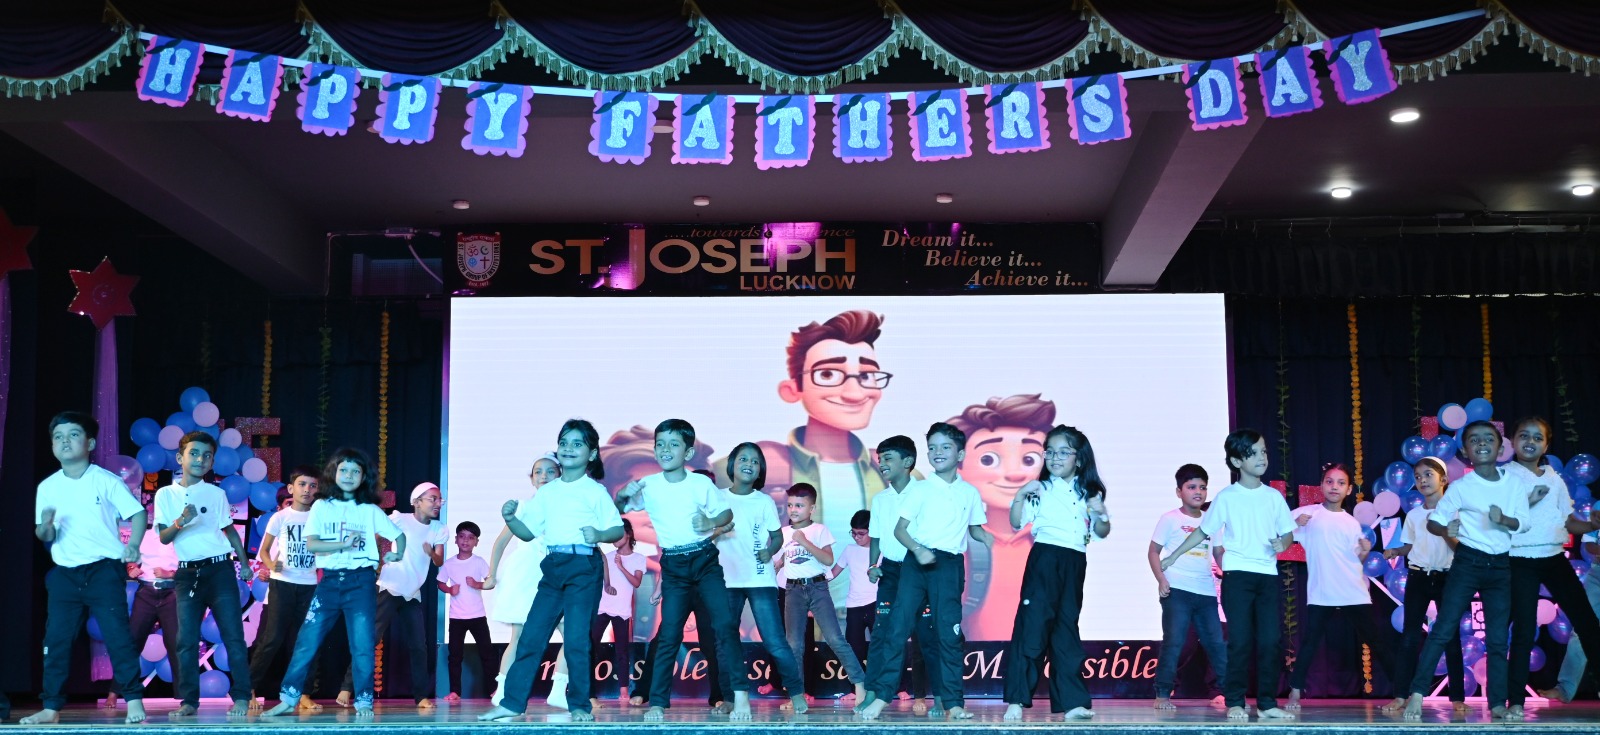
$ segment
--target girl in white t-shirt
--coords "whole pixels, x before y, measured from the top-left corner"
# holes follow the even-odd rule
[[[506,674],[514,660],[519,639],[542,574],[540,566],[546,554],[542,538],[518,544],[509,557],[502,556],[514,537],[508,526],[502,528],[494,543],[490,558],[488,575],[483,581],[482,590],[497,590],[492,602],[491,619],[510,626],[511,634],[503,654],[496,680],[496,689],[490,701],[499,705]],[[534,493],[559,475],[560,469],[554,453],[549,451],[535,461],[529,476]],[[560,692],[560,708],[565,709],[564,689],[567,682],[565,656],[558,649],[554,677],[560,679],[560,688],[553,686],[551,697]],[[499,585],[503,579],[507,584]]]
[[[1033,542],[1024,571],[1012,635],[1006,651],[1005,701],[1009,704],[1003,719],[1020,720],[1024,707],[1030,707],[1047,651],[1054,671],[1072,674],[1051,676],[1049,688],[1052,712],[1064,712],[1067,720],[1092,718],[1092,701],[1082,679],[1083,652],[1079,627],[1086,571],[1086,550],[1091,538],[1103,539],[1110,533],[1110,519],[1104,504],[1106,495],[1088,438],[1075,428],[1057,424],[1045,437],[1045,461],[1038,479],[1025,485],[1010,504],[1011,528],[1019,530],[1031,524]]]
[[[1367,538],[1361,524],[1343,506],[1351,490],[1349,470],[1341,463],[1324,464],[1321,486],[1324,503],[1300,507],[1291,513],[1296,525],[1295,536],[1305,549],[1308,571],[1308,600],[1307,613],[1286,707],[1291,710],[1298,709],[1312,666],[1321,647],[1331,618],[1342,617],[1355,629],[1358,641],[1367,645],[1373,656],[1389,664],[1392,642],[1380,636],[1381,628],[1374,622],[1368,578],[1363,569],[1363,561],[1372,548],[1372,541]]]

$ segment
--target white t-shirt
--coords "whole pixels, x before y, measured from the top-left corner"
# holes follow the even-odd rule
[[[232,554],[233,548],[222,531],[233,526],[230,505],[223,490],[212,484],[202,482],[189,486],[175,484],[161,488],[156,494],[154,506],[157,526],[171,526],[181,517],[186,505],[193,505],[199,514],[185,524],[173,541],[179,561],[195,561]]]
[[[585,542],[581,529],[587,526],[599,531],[620,527],[623,522],[608,491],[591,477],[585,476],[577,480],[569,482],[559,478],[550,482],[530,499],[520,502],[515,515],[547,547],[570,545],[593,545]]]
[[[1276,554],[1271,545],[1273,539],[1293,531],[1295,526],[1283,497],[1277,490],[1266,484],[1251,489],[1235,483],[1223,489],[1216,497],[1202,519],[1200,527],[1216,545],[1219,540],[1216,535],[1221,532],[1220,545],[1225,548],[1221,566],[1224,571],[1238,571],[1277,575]]]
[[[426,580],[431,560],[423,548],[425,543],[438,547],[445,545],[448,539],[446,526],[437,518],[425,525],[418,521],[414,514],[392,511],[388,517],[406,536],[406,554],[400,562],[383,564],[377,583],[378,588],[398,597],[409,600],[420,600],[420,588]]]
[[[689,471],[684,479],[676,483],[668,481],[661,472],[643,478],[642,502],[655,530],[660,548],[667,549],[690,545],[706,539],[710,532],[696,532],[692,526],[695,515],[717,516],[727,509],[714,483],[702,475]]]
[[[1212,596],[1216,595],[1212,565],[1210,539],[1206,539],[1175,561],[1164,573],[1172,588],[1199,595]],[[1201,524],[1201,519],[1188,516],[1179,508],[1168,512],[1160,517],[1150,540],[1161,547],[1163,558],[1175,550]]]
[[[877,583],[870,580],[868,574],[869,548],[853,542],[845,545],[842,551],[838,552],[842,558],[840,561],[848,572],[849,588],[845,603],[846,608],[852,608],[875,604],[877,595]]]
[[[1358,545],[1364,537],[1359,522],[1349,513],[1331,511],[1320,504],[1299,507],[1290,514],[1293,519],[1307,514],[1312,517],[1305,526],[1297,526],[1294,537],[1305,547],[1308,569],[1308,603],[1319,606],[1343,606],[1372,603]]]
[[[303,585],[315,585],[318,581],[316,570],[316,555],[307,550],[305,528],[310,516],[310,511],[296,511],[291,508],[286,508],[276,512],[268,522],[265,533],[274,537],[271,558],[282,563],[282,571],[273,571],[270,577],[280,581]]]
[[[1523,558],[1544,558],[1564,553],[1564,548],[1570,536],[1565,527],[1566,520],[1573,513],[1573,504],[1565,482],[1558,473],[1546,467],[1543,475],[1536,475],[1515,461],[1504,466],[1508,473],[1520,476],[1530,488],[1542,485],[1550,490],[1540,502],[1529,507],[1529,527],[1527,532],[1513,536],[1511,556]]]
[[[1474,471],[1451,483],[1437,507],[1429,514],[1429,519],[1444,525],[1458,518],[1461,522],[1457,541],[1481,552],[1492,555],[1505,554],[1510,551],[1513,533],[1522,534],[1529,526],[1529,510],[1526,497],[1531,487],[1521,476],[1500,471],[1498,480],[1487,480]],[[1504,515],[1519,520],[1519,529],[1515,533],[1489,520],[1489,513],[1491,505],[1498,505]]]
[[[317,554],[317,567],[326,570],[376,568],[380,558],[377,541],[378,536],[394,541],[400,537],[401,531],[384,513],[378,505],[339,499],[319,499],[314,502],[309,513],[306,530],[308,537],[337,542],[347,537],[355,540],[350,548]],[[406,557],[421,551],[410,549],[408,541]]]
[[[467,584],[465,579],[470,578],[480,584],[488,573],[488,565],[484,558],[474,555],[462,560],[458,555],[448,557],[442,566],[439,576],[440,581],[450,585],[460,585],[459,593],[449,596],[448,618],[461,620],[485,617],[486,613],[482,598],[482,591]]]
[[[908,550],[895,536],[894,532],[901,517],[900,508],[905,494],[910,488],[909,482],[907,488],[897,492],[892,486],[877,493],[872,500],[869,522],[869,537],[879,541],[880,560],[903,562]]]
[[[776,505],[770,496],[760,491],[753,491],[746,495],[736,495],[725,489],[717,489],[725,505],[734,511],[734,533],[718,536],[716,541],[726,586],[732,588],[772,587],[777,583],[771,560],[764,563],[757,560],[756,554],[767,547],[770,533],[780,528]]]
[[[160,543],[158,531],[152,528],[147,530],[139,546],[141,556],[139,565],[140,569],[140,579],[147,582],[153,582],[164,579],[156,575],[156,570],[161,569],[169,573],[165,578],[170,579],[178,567],[178,561],[175,550],[171,546]]]
[[[1420,505],[1407,512],[1401,533],[1401,543],[1411,545],[1411,549],[1407,556],[1408,565],[1420,568],[1424,571],[1435,572],[1445,571],[1450,568],[1453,561],[1454,552],[1443,537],[1435,535],[1427,529],[1428,518],[1433,510]]]
[[[809,579],[826,573],[830,566],[822,564],[812,553],[795,540],[795,534],[800,533],[814,546],[821,548],[830,548],[836,540],[830,530],[824,525],[813,522],[808,526],[797,531],[793,526],[785,526],[782,530],[784,542],[779,552],[784,560],[782,571],[784,579],[789,580]]]
[[[947,483],[935,473],[913,482],[906,489],[900,505],[900,516],[909,520],[907,531],[912,538],[928,548],[962,555],[966,550],[969,525],[982,525],[986,520],[986,508],[976,488],[958,476],[954,483]]]
[[[1030,502],[1023,502],[1022,523],[1024,527],[1032,523],[1031,534],[1034,541],[1084,552],[1091,538],[1104,539],[1094,532],[1089,513],[1087,498],[1080,498],[1076,489],[1082,482],[1076,477],[1070,482],[1053,477],[1045,483],[1037,504]]]
[[[625,556],[619,556],[615,550],[605,554],[604,560],[615,594],[606,594],[603,587],[598,613],[632,620],[634,600],[636,589],[616,566],[618,558],[629,573],[640,574],[646,569],[647,561],[644,555],[635,551]]]
[[[76,567],[106,559],[121,560],[124,547],[117,523],[144,510],[143,506],[118,476],[99,466],[90,464],[79,478],[73,479],[58,470],[39,484],[36,499],[35,525],[41,522],[44,508],[53,508],[57,540],[49,546],[52,559],[58,566]]]

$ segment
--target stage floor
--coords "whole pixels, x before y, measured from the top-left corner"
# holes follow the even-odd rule
[[[969,700],[974,719],[951,723],[914,714],[909,702],[894,702],[875,723],[857,719],[848,705],[831,700],[819,700],[806,715],[797,716],[778,710],[779,699],[756,699],[753,722],[731,723],[726,716],[710,713],[702,700],[677,700],[662,723],[644,723],[642,707],[619,708],[609,699],[595,711],[596,723],[577,725],[566,714],[541,705],[531,705],[526,719],[510,723],[478,723],[474,718],[489,708],[487,701],[472,700],[421,714],[407,699],[379,702],[373,721],[358,722],[351,711],[325,701],[322,712],[262,720],[255,716],[231,720],[225,716],[226,700],[207,700],[194,719],[174,723],[165,714],[178,706],[174,700],[147,699],[150,719],[140,730],[177,732],[228,731],[267,727],[286,735],[301,731],[324,734],[349,728],[400,729],[419,734],[426,729],[450,733],[466,727],[485,735],[498,731],[563,730],[579,726],[592,733],[635,733],[666,730],[681,735],[704,730],[800,729],[811,728],[833,732],[893,731],[907,735],[955,729],[1031,733],[1042,731],[1205,732],[1250,728],[1253,733],[1362,733],[1381,727],[1386,735],[1402,735],[1408,731],[1479,730],[1490,723],[1480,699],[1466,715],[1453,715],[1447,700],[1429,700],[1420,724],[1378,710],[1384,700],[1313,700],[1293,723],[1229,722],[1222,707],[1203,701],[1179,701],[1176,712],[1155,712],[1149,700],[1095,700],[1096,717],[1092,721],[1065,723],[1048,712],[1048,702],[1038,700],[1019,723],[1003,721],[1004,704],[994,700]],[[1600,702],[1585,701],[1564,705],[1530,701],[1521,728],[1548,733],[1594,733],[1600,718]],[[63,712],[62,724],[29,727],[13,724],[31,710],[17,708],[5,731],[107,730],[122,727],[123,707],[114,711],[87,704],[71,706]]]

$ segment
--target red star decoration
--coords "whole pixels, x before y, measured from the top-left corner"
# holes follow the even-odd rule
[[[4,210],[0,208],[0,277],[4,277],[11,270],[28,270],[32,267],[26,248],[37,232],[37,227],[21,227],[13,226]]]
[[[136,312],[130,300],[131,291],[138,280],[137,276],[118,274],[107,256],[92,272],[70,271],[70,275],[78,290],[78,294],[68,307],[68,311],[89,316],[97,329],[103,329],[116,316],[134,316]]]

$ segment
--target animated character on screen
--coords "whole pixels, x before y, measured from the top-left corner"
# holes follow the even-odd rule
[[[883,317],[870,311],[856,310],[838,314],[821,323],[813,322],[792,332],[787,352],[788,377],[777,385],[779,397],[786,403],[800,403],[807,413],[806,425],[792,430],[786,443],[762,442],[762,449],[771,462],[767,474],[769,487],[785,488],[804,481],[819,489],[817,517],[838,538],[848,537],[851,516],[868,507],[871,497],[885,487],[869,450],[853,432],[865,429],[892,376],[878,362],[874,344],[880,335]]]
[[[969,434],[968,449],[959,467],[960,475],[977,488],[985,504],[989,529],[1009,529],[1009,506],[1021,487],[1038,478],[1043,463],[1044,441],[1055,420],[1056,406],[1038,394],[993,397],[981,404],[971,405],[947,422]],[[1015,532],[1000,532],[993,547],[972,547],[965,602],[964,629],[970,640],[1001,641],[1010,639],[1013,619],[1020,600],[1022,573],[1032,545],[1030,533],[1025,529]]]

